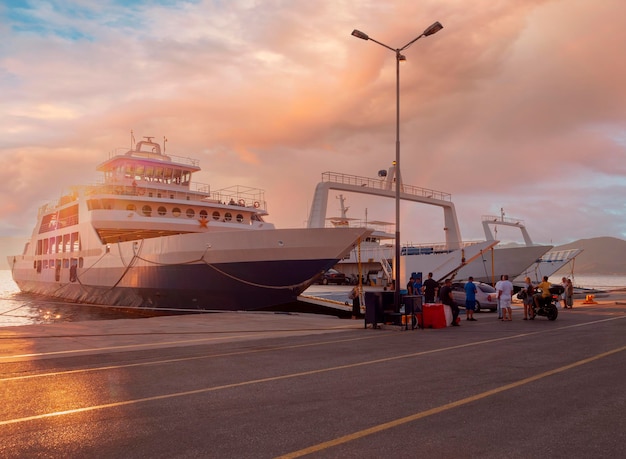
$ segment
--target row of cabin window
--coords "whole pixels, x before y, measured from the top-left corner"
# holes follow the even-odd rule
[[[152,207],[148,205],[144,205],[142,208],[142,215],[149,217],[152,215]],[[157,214],[164,217],[167,213],[167,209],[163,206],[157,207]],[[187,218],[194,218],[196,214],[194,209],[188,208],[185,213]],[[214,211],[211,216],[213,220],[219,221],[223,216],[218,211]],[[176,207],[172,209],[172,216],[177,217],[181,216],[181,210]],[[208,219],[208,212],[203,209],[197,215],[203,219]],[[232,221],[233,216],[230,212],[226,212],[223,217],[224,221]],[[235,218],[237,222],[241,223],[245,220],[242,214],[237,214]],[[129,204],[126,210],[135,212],[136,208],[133,204]]]
[[[70,234],[66,234],[37,240],[36,255],[70,252],[78,252],[80,249],[80,241],[78,232],[74,232]]]
[[[77,266],[82,269],[85,260],[81,257],[79,258],[70,258],[72,259],[64,258],[65,259],[35,260],[34,263],[33,268],[37,270],[37,272],[41,272],[42,269],[54,269],[57,263],[65,269],[69,269],[71,265],[72,266]]]

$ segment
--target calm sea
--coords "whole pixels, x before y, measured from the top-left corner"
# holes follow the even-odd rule
[[[147,317],[150,313],[143,311],[136,312],[115,310],[96,306],[74,304],[33,295],[21,293],[13,281],[9,270],[0,270],[0,327],[63,322],[69,322],[95,320],[125,319]],[[575,286],[603,290],[611,290],[626,288],[626,276],[606,276],[580,275],[573,277]],[[549,278],[552,283],[561,283],[561,276]]]
[[[9,270],[0,270],[0,327],[36,324],[45,324],[63,322],[140,318],[158,314],[152,314],[146,311],[124,311],[96,306],[70,303],[30,294],[21,293],[13,281]]]

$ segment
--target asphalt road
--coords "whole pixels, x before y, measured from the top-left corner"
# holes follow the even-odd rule
[[[95,332],[86,324],[45,332],[0,332],[0,458],[62,457],[67,458],[253,458],[293,457],[354,458],[477,458],[562,458],[623,457],[626,440],[626,305],[602,303],[560,312],[558,320],[522,321],[518,310],[512,322],[499,322],[493,313],[477,314],[478,322],[462,322],[461,327],[432,330],[363,329],[362,322],[281,315],[242,316],[221,326],[228,316],[205,317],[184,329],[174,325],[193,320],[185,316],[168,318],[134,320],[130,326],[112,324],[108,332]],[[264,324],[248,317],[263,317]]]

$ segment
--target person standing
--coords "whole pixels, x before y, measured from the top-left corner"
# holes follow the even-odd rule
[[[502,310],[500,302],[499,296],[497,296],[496,301],[497,305],[498,319],[502,321]],[[504,280],[504,275],[501,275],[500,280],[496,283],[494,287],[496,291],[497,293],[498,291],[502,281]]]
[[[428,278],[424,281],[423,286],[424,299],[424,303],[434,303],[439,287],[439,283],[432,278],[433,274],[432,272],[428,272]]]
[[[567,280],[564,276],[562,279],[561,285],[563,288],[563,292],[561,295],[561,299],[563,303],[563,309],[567,309],[567,294],[566,296],[567,288]]]
[[[574,290],[572,281],[568,277],[567,282],[567,284],[565,292],[566,296],[566,306],[570,308],[570,309],[573,308],[573,296]]]
[[[355,320],[361,315],[360,304],[360,288],[357,284],[352,290],[348,298],[352,300],[352,319]]]
[[[420,296],[422,295],[423,287],[421,277],[417,276],[415,279],[413,286],[413,295]]]
[[[512,283],[508,279],[508,275],[504,275],[499,287],[498,292],[498,297],[500,300],[500,304],[502,312],[502,321],[512,321],[512,311],[511,306],[513,291],[513,287]]]
[[[408,282],[406,287],[407,291],[407,295],[414,295],[414,284],[415,280],[413,276],[411,276]]]
[[[525,287],[526,295],[523,300],[524,310],[524,316],[523,320],[534,319],[534,312],[532,306],[533,302],[534,288],[531,280],[528,276],[525,279]]]
[[[452,313],[452,326],[459,326],[457,320],[459,313],[459,308],[455,305],[452,294],[451,281],[450,279],[446,279],[444,285],[441,289],[439,293],[440,300],[444,305],[448,305],[451,309]]]
[[[466,298],[465,302],[466,316],[466,321],[477,321],[474,317],[474,313],[476,306],[476,295],[477,291],[476,286],[473,282],[473,278],[474,277],[470,276],[464,287]]]

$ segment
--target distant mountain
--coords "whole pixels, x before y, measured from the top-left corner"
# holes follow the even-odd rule
[[[574,264],[574,274],[590,274],[605,275],[616,274],[621,275],[626,273],[626,240],[612,237],[596,237],[598,238],[581,239],[571,243],[555,247],[555,249],[564,250],[578,248],[584,251],[576,257]],[[555,274],[566,273],[571,271],[570,265]]]

